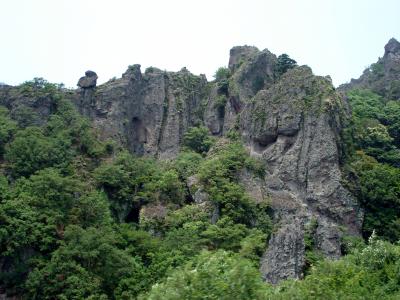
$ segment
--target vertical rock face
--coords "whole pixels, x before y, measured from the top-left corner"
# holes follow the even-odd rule
[[[261,265],[260,270],[265,280],[271,283],[275,284],[279,282],[279,280],[287,278],[300,278],[304,268],[305,260],[304,230],[302,228],[305,226],[296,218],[286,224],[282,225],[278,230],[271,238],[269,242],[269,249],[265,253],[261,261]]]
[[[245,46],[232,48],[229,63],[230,76],[222,96],[217,82],[207,82],[205,76],[195,76],[185,69],[174,73],[151,68],[142,73],[139,65],[130,66],[121,77],[96,87],[97,74],[89,70],[79,81],[77,91],[65,93],[76,105],[81,113],[90,118],[104,139],[110,138],[124,145],[133,153],[140,155],[150,155],[163,159],[173,158],[178,152],[184,134],[190,126],[206,125],[214,135],[223,135],[233,128],[241,134],[252,156],[258,157],[266,162],[267,174],[264,181],[247,173],[237,175],[250,195],[257,201],[268,201],[273,209],[277,229],[269,241],[261,263],[261,271],[266,281],[274,283],[287,278],[302,278],[304,269],[306,247],[303,237],[311,235],[315,249],[331,259],[341,256],[340,239],[343,233],[358,235],[360,230],[362,214],[350,194],[341,184],[341,175],[339,165],[339,152],[342,108],[342,101],[327,78],[314,76],[310,68],[303,66],[292,69],[281,76],[275,74],[277,57],[267,50],[260,51],[254,47]],[[44,118],[52,109],[45,98],[30,99],[14,93],[12,87],[0,87],[0,103],[16,109],[21,102]],[[385,69],[396,68],[399,55],[398,41],[392,41],[387,45],[383,63]],[[307,230],[310,223],[317,224],[311,234]],[[204,201],[208,195],[196,195],[197,201]]]
[[[337,258],[341,255],[340,238],[343,233],[342,228],[346,228],[347,233],[358,235],[361,224],[361,214],[356,203],[346,189],[340,183],[341,178],[338,149],[340,124],[341,101],[327,78],[314,76],[308,67],[298,67],[289,71],[268,89],[259,91],[253,99],[247,102],[240,116],[240,125],[242,133],[248,144],[252,154],[266,161],[267,169],[266,185],[276,220],[280,224],[280,228],[272,237],[263,259],[261,269],[266,280],[275,283],[288,277],[301,278],[304,265],[304,242],[302,242],[306,226],[312,219],[318,223],[313,238],[316,242],[315,249],[332,258]]]
[[[204,76],[195,76],[185,69],[175,73],[166,72],[153,68],[147,69],[144,75],[140,72],[140,65],[133,65],[124,73],[122,78],[110,81],[96,88],[90,87],[79,90],[74,100],[81,112],[90,117],[105,139],[111,138],[127,146],[130,151],[139,155],[154,155],[160,158],[171,158],[177,154],[183,133],[190,127],[200,123],[202,115],[202,103],[206,97],[207,82]]]
[[[287,278],[302,278],[305,265],[305,247],[304,238],[309,222],[316,222],[317,226],[312,233],[315,250],[331,258],[338,258],[341,254],[340,239],[343,233],[358,235],[360,230],[362,215],[357,205],[349,193],[340,183],[339,151],[342,103],[328,78],[314,76],[307,66],[293,68],[278,79],[275,73],[277,58],[267,50],[260,51],[254,47],[245,46],[232,48],[229,63],[230,74],[228,91],[224,95],[227,101],[221,109],[221,104],[217,104],[219,93],[217,83],[208,83],[204,77],[194,76],[184,69],[176,73],[169,73],[152,68],[141,74],[139,65],[131,66],[121,79],[115,80],[98,87],[81,88],[75,100],[82,113],[90,116],[104,136],[119,140],[133,152],[139,154],[155,155],[160,158],[171,158],[177,154],[184,132],[191,126],[205,123],[214,135],[221,135],[234,128],[241,133],[252,155],[264,160],[267,166],[267,175],[264,182],[257,182],[249,176],[242,176],[243,183],[258,201],[269,201],[274,213],[277,229],[271,238],[261,262],[261,271],[266,281],[274,283]],[[387,51],[394,51],[394,46]]]

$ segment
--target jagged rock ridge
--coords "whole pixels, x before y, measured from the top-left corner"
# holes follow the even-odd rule
[[[266,161],[268,170],[265,182],[257,183],[265,193],[275,213],[275,220],[280,224],[277,232],[272,236],[262,261],[261,270],[265,279],[274,283],[289,277],[298,278],[303,276],[305,247],[304,236],[307,226],[313,219],[317,224],[314,234],[317,249],[330,258],[337,258],[341,255],[340,240],[345,227],[350,234],[359,234],[362,215],[354,199],[340,183],[339,155],[338,146],[340,139],[342,100],[336,93],[330,81],[326,78],[314,76],[308,67],[299,67],[289,71],[281,78],[277,78],[274,72],[277,61],[276,56],[267,50],[260,51],[254,47],[245,46],[232,48],[229,63],[231,74],[228,91],[224,95],[227,100],[222,112],[216,108],[219,94],[217,84],[207,82],[205,78],[192,75],[186,69],[176,73],[163,72],[156,69],[147,70],[142,75],[138,65],[131,67],[122,78],[93,89],[80,89],[77,103],[82,112],[91,117],[105,135],[124,139],[131,151],[140,154],[150,154],[162,158],[172,158],[179,150],[179,144],[187,127],[205,122],[213,135],[222,135],[234,127],[240,131],[252,154]],[[255,181],[250,179],[247,184]]]
[[[229,63],[230,75],[227,86],[223,91],[217,82],[207,82],[205,76],[195,76],[184,68],[178,72],[167,72],[154,68],[149,68],[142,74],[139,65],[133,65],[119,78],[96,87],[97,74],[89,70],[78,82],[79,89],[64,95],[75,103],[80,112],[91,119],[103,138],[110,138],[127,147],[130,151],[139,155],[150,155],[163,159],[174,158],[179,151],[183,135],[190,126],[206,125],[214,136],[221,136],[233,129],[239,131],[251,154],[265,161],[267,166],[266,180],[255,179],[251,174],[240,174],[240,179],[247,191],[259,201],[268,201],[274,212],[274,219],[279,226],[269,242],[261,263],[261,271],[265,280],[275,283],[286,278],[302,278],[305,264],[305,249],[304,238],[309,222],[317,224],[312,234],[316,248],[328,257],[336,258],[340,256],[340,239],[344,231],[350,234],[359,235],[362,215],[355,201],[340,182],[339,151],[342,110],[342,101],[328,79],[312,75],[311,69],[305,66],[293,68],[281,77],[276,74],[277,57],[267,50],[260,51],[254,47],[245,46],[232,48]],[[0,88],[0,103],[12,106],[22,101],[39,112],[43,120],[52,108],[47,106],[46,98],[21,100],[10,92],[10,87]]]
[[[365,69],[362,75],[357,79],[351,79],[350,83],[341,85],[338,90],[346,91],[355,88],[365,88],[370,89],[375,92],[388,99],[400,100],[400,43],[392,37],[385,46],[385,51],[383,57],[378,59],[376,63],[372,64],[369,68]]]

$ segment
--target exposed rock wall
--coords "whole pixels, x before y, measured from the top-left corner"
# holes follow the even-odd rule
[[[184,132],[191,126],[201,124],[202,114],[202,105],[207,99],[207,82],[204,76],[195,76],[185,69],[177,73],[165,72],[151,67],[142,75],[139,65],[133,65],[124,73],[122,78],[114,80],[97,87],[92,86],[80,88],[74,100],[81,112],[90,117],[105,139],[110,138],[120,142],[133,152],[139,155],[153,155],[160,158],[172,158],[177,154]]]
[[[274,283],[289,277],[301,278],[304,266],[304,244],[303,239],[306,225],[314,218],[318,225],[314,238],[316,242],[315,250],[319,250],[328,257],[337,258],[341,255],[340,240],[344,227],[349,234],[359,234],[362,216],[355,201],[346,189],[340,184],[339,154],[338,149],[340,124],[341,100],[327,78],[314,76],[308,67],[298,67],[289,71],[277,82],[268,89],[258,92],[254,98],[246,104],[240,117],[241,130],[252,154],[266,161],[267,175],[265,182],[276,220],[281,226],[271,239],[263,259],[261,269],[266,280]]]
[[[88,71],[79,81],[79,90],[66,92],[66,97],[75,103],[80,112],[91,119],[103,138],[111,138],[124,145],[132,152],[141,155],[150,155],[163,159],[173,158],[178,153],[183,136],[189,127],[202,124],[207,125],[213,135],[222,135],[233,129],[240,132],[251,154],[265,161],[267,166],[267,175],[264,181],[256,179],[249,174],[238,174],[241,181],[255,201],[268,201],[273,209],[277,228],[267,245],[261,264],[261,271],[265,279],[274,283],[286,278],[302,278],[305,264],[305,247],[304,238],[308,224],[313,220],[317,225],[313,234],[315,249],[333,259],[341,256],[340,239],[343,233],[358,235],[360,231],[362,213],[348,191],[342,186],[339,159],[341,120],[344,110],[342,101],[328,79],[312,75],[311,69],[305,66],[295,68],[280,76],[276,76],[277,57],[267,50],[260,51],[254,47],[245,46],[232,48],[229,63],[230,74],[228,88],[222,93],[226,102],[220,103],[220,93],[217,82],[207,82],[205,76],[196,76],[184,69],[174,73],[151,68],[142,73],[139,65],[130,66],[121,78],[96,86],[97,74]],[[52,109],[45,98],[31,99],[14,95],[11,87],[0,87],[0,102],[12,107],[18,107],[19,103],[24,103],[45,118]],[[387,50],[388,55],[398,55],[395,47]]]

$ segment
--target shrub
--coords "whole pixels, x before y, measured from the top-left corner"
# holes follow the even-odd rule
[[[209,132],[207,128],[203,126],[199,126],[201,127],[193,127],[191,128],[185,133],[183,141],[183,145],[192,150],[198,153],[202,154],[206,154],[214,143],[214,139],[213,138],[209,136]]]

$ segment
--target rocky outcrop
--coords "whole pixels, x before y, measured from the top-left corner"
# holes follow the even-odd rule
[[[124,145],[131,151],[139,155],[153,155],[160,158],[170,158],[175,156],[179,150],[179,146],[184,132],[190,127],[201,123],[203,102],[207,100],[207,79],[203,76],[195,76],[185,69],[175,73],[162,71],[155,68],[148,68],[143,75],[140,70],[140,65],[133,65],[123,74],[122,78],[113,80],[95,88],[86,88],[78,91],[74,100],[81,112],[91,118],[103,137],[113,139]]]
[[[7,107],[10,111],[10,115],[18,122],[21,127],[32,126],[39,126],[44,124],[47,120],[50,114],[54,112],[55,108],[55,104],[54,97],[48,93],[42,91],[38,92],[35,88],[27,85],[22,85],[19,87],[5,85],[0,87],[0,105]]]
[[[85,72],[85,76],[81,77],[78,82],[77,85],[79,87],[84,89],[87,88],[92,88],[96,86],[97,81],[98,77],[96,73],[90,70]]]
[[[249,174],[241,174],[240,179],[248,192],[257,201],[269,201],[274,213],[277,230],[270,239],[261,263],[261,269],[264,279],[274,283],[287,278],[302,278],[305,265],[305,249],[304,238],[307,226],[313,219],[318,225],[312,236],[315,241],[315,250],[331,258],[338,258],[341,254],[340,238],[344,233],[358,235],[360,230],[362,215],[356,202],[340,182],[339,153],[342,108],[343,104],[328,78],[314,76],[310,68],[304,66],[295,68],[278,78],[275,74],[277,57],[267,50],[260,51],[254,47],[233,47],[229,63],[230,74],[227,88],[221,88],[218,82],[208,83],[204,76],[195,76],[185,69],[175,73],[150,68],[142,75],[139,64],[131,66],[122,77],[97,87],[86,88],[78,91],[75,100],[81,112],[89,116],[105,138],[118,140],[133,152],[142,155],[154,155],[159,158],[172,158],[178,153],[183,134],[191,126],[204,123],[213,135],[222,135],[232,129],[239,130],[252,155],[266,161],[267,178],[262,182]],[[207,196],[200,190],[194,196],[197,202],[202,202]],[[395,51],[396,47],[390,47],[390,51]]]
[[[378,61],[365,70],[359,79],[351,79],[350,83],[339,86],[339,90],[347,91],[354,88],[364,88],[369,89],[389,99],[396,100],[400,100],[400,43],[392,37],[385,46],[385,51],[383,57],[378,59]]]
[[[261,262],[261,271],[265,280],[275,283],[287,278],[301,278],[306,263],[304,238],[310,223],[315,222],[316,228],[311,232],[315,250],[331,258],[337,258],[341,255],[340,240],[343,234],[359,235],[362,213],[354,199],[342,185],[339,163],[340,134],[344,105],[328,78],[314,76],[309,66],[296,67],[281,76],[275,74],[277,57],[267,50],[261,51],[254,47],[245,46],[232,48],[229,63],[229,75],[223,84],[217,81],[208,83],[204,75],[195,76],[185,68],[178,72],[168,72],[149,67],[143,74],[139,65],[133,65],[119,78],[97,86],[97,74],[89,70],[78,82],[79,89],[75,91],[64,91],[66,97],[75,103],[80,112],[92,120],[103,139],[112,139],[139,155],[150,155],[162,159],[174,158],[179,151],[183,135],[190,126],[206,125],[213,135],[221,136],[233,129],[241,134],[251,155],[265,161],[266,167],[265,181],[248,173],[238,174],[240,181],[253,199],[258,202],[268,201],[274,213],[276,229],[269,242]],[[23,98],[14,95],[12,87],[0,87],[0,102],[10,106],[24,102],[35,111],[43,110],[43,116],[52,109],[46,104],[47,98]],[[398,46],[394,40],[387,47],[383,60],[384,70],[395,69],[398,56]],[[200,189],[193,196],[194,201],[200,204],[208,201],[208,196]],[[211,219],[213,223],[218,219],[219,211],[214,209]]]
[[[267,174],[265,182],[275,216],[275,221],[280,224],[280,228],[272,237],[263,259],[261,269],[265,279],[275,283],[288,277],[301,278],[304,265],[304,245],[301,241],[307,224],[314,218],[319,225],[314,237],[317,242],[315,249],[330,258],[337,258],[341,255],[340,238],[343,233],[342,228],[346,228],[346,233],[355,235],[359,234],[362,218],[356,202],[340,182],[341,178],[338,147],[341,122],[340,118],[342,102],[328,79],[313,75],[310,68],[303,66],[290,70],[277,82],[267,89],[259,91],[253,99],[247,102],[240,116],[240,129],[253,155],[265,160],[267,168]]]
[[[304,225],[299,221],[301,220],[295,218],[281,226],[275,234],[270,239],[268,248],[261,260],[261,265],[260,270],[265,280],[271,283],[275,284],[279,282],[279,280],[287,278],[300,278],[304,268],[305,262]]]

